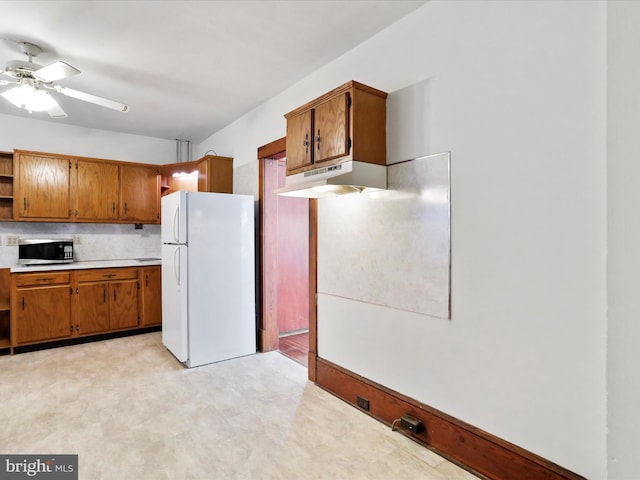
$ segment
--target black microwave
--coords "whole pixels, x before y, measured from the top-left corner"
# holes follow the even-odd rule
[[[19,239],[19,263],[28,265],[39,264],[65,263],[69,263],[73,262],[73,241],[70,239]]]

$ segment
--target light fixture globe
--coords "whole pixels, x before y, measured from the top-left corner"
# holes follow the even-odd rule
[[[6,99],[17,107],[26,109],[30,112],[36,111],[37,112],[50,110],[58,106],[57,102],[50,96],[48,92],[35,85],[28,79],[22,79],[19,85],[1,94]]]

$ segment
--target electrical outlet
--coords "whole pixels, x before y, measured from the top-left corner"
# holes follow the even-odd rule
[[[6,245],[9,246],[18,246],[19,244],[19,236],[14,236],[10,235],[6,237]]]
[[[360,396],[357,396],[357,406],[367,411],[369,410],[369,400],[364,398]]]
[[[416,434],[421,433],[424,429],[424,425],[422,421],[414,417],[409,414],[404,414],[401,418],[401,427],[411,432]]]
[[[74,245],[81,245],[82,243],[82,237],[79,235],[74,235],[73,237],[73,241]]]

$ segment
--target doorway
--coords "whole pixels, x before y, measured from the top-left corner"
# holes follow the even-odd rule
[[[260,185],[259,193],[260,209],[261,307],[259,341],[261,351],[277,350],[309,368],[309,379],[315,380],[316,330],[316,309],[315,304],[316,282],[316,200],[278,196],[273,192],[277,187],[284,186],[286,174],[286,142],[284,138],[258,148]]]

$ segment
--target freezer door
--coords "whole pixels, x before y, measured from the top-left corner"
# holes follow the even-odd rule
[[[161,242],[169,244],[183,244],[187,242],[187,192],[179,191],[166,196],[162,197],[161,202]]]
[[[172,245],[162,244],[162,333],[163,345],[180,361],[185,363],[188,359],[188,304],[187,300],[188,290],[187,259],[187,247],[183,245]]]

